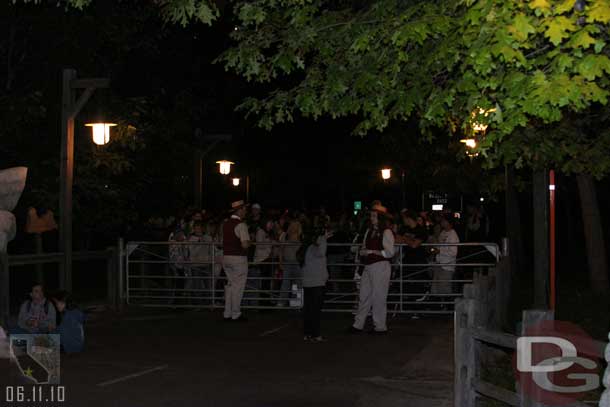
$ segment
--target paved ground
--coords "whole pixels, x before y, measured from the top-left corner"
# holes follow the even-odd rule
[[[188,312],[160,315],[156,310],[156,315],[128,314],[119,319],[101,321],[88,328],[89,349],[82,355],[62,355],[62,382],[66,387],[66,402],[62,406],[89,407],[226,407],[339,407],[450,406],[452,383],[452,323],[449,317],[414,320],[399,318],[391,319],[391,333],[386,336],[359,335],[351,336],[342,332],[350,323],[350,315],[325,315],[324,329],[330,341],[316,344],[302,342],[299,314],[279,311],[268,314],[251,313],[248,323],[223,323],[218,312]]]

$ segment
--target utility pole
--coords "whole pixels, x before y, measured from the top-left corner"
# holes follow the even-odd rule
[[[61,288],[71,291],[72,285],[72,199],[74,164],[74,125],[76,117],[93,94],[96,89],[109,87],[110,82],[109,78],[77,79],[77,71],[73,69],[64,69],[62,81],[62,111],[61,144],[60,189],[60,216],[59,245],[64,257],[60,268],[59,283]],[[78,99],[76,94],[77,90],[83,90]]]

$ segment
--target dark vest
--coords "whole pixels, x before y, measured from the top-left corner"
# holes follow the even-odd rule
[[[243,221],[233,218],[229,218],[223,225],[223,254],[231,256],[247,256],[247,249],[242,248],[241,242],[239,238],[235,233],[235,227]]]
[[[370,229],[365,242],[365,248],[368,250],[383,251],[383,236],[385,229],[380,231],[373,238],[373,231],[374,230]],[[377,262],[384,261],[389,261],[391,260],[380,255],[374,254],[370,254],[365,257],[361,260],[365,265],[369,265]]]

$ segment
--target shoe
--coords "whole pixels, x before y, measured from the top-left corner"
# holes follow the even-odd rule
[[[372,335],[377,335],[381,336],[383,335],[387,335],[388,331],[386,330],[382,331],[372,330],[368,332],[368,333]]]
[[[355,328],[354,326],[350,326],[347,330],[347,333],[352,334],[360,334],[364,332],[362,329]]]
[[[310,338],[310,341],[316,343],[320,343],[327,342],[327,339],[321,336],[316,337]]]
[[[248,320],[247,318],[242,315],[237,318],[233,319],[232,318],[232,322],[247,322]]]
[[[307,342],[312,340],[312,337],[308,335],[305,335],[303,339],[306,343]]]

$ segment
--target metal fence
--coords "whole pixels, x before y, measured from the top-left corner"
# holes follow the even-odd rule
[[[218,243],[180,242],[141,242],[127,242],[124,251],[124,287],[120,289],[127,304],[154,307],[187,308],[223,308],[225,276],[222,272],[222,246]],[[427,263],[407,264],[405,255],[406,245],[396,245],[396,254],[391,260],[392,274],[388,300],[388,312],[400,314],[440,314],[453,312],[454,300],[462,296],[462,285],[472,282],[472,273],[496,266],[500,256],[498,246],[494,243],[461,243],[457,244],[422,244],[424,251],[445,246],[458,246],[458,255],[454,263],[441,264],[446,268],[455,268],[451,279],[439,279],[436,271],[441,265],[435,262],[430,254]],[[262,262],[249,261],[248,277],[242,307],[248,309],[293,309],[302,307],[302,272],[296,261],[280,261],[277,256]],[[325,298],[325,311],[340,312],[354,312],[358,303],[360,274],[364,266],[358,262],[357,247],[354,243],[329,243],[327,256],[329,276]],[[272,246],[272,252],[284,251],[292,246],[293,253],[299,244],[283,243],[258,243]],[[450,288],[441,294],[434,287],[442,284]]]

